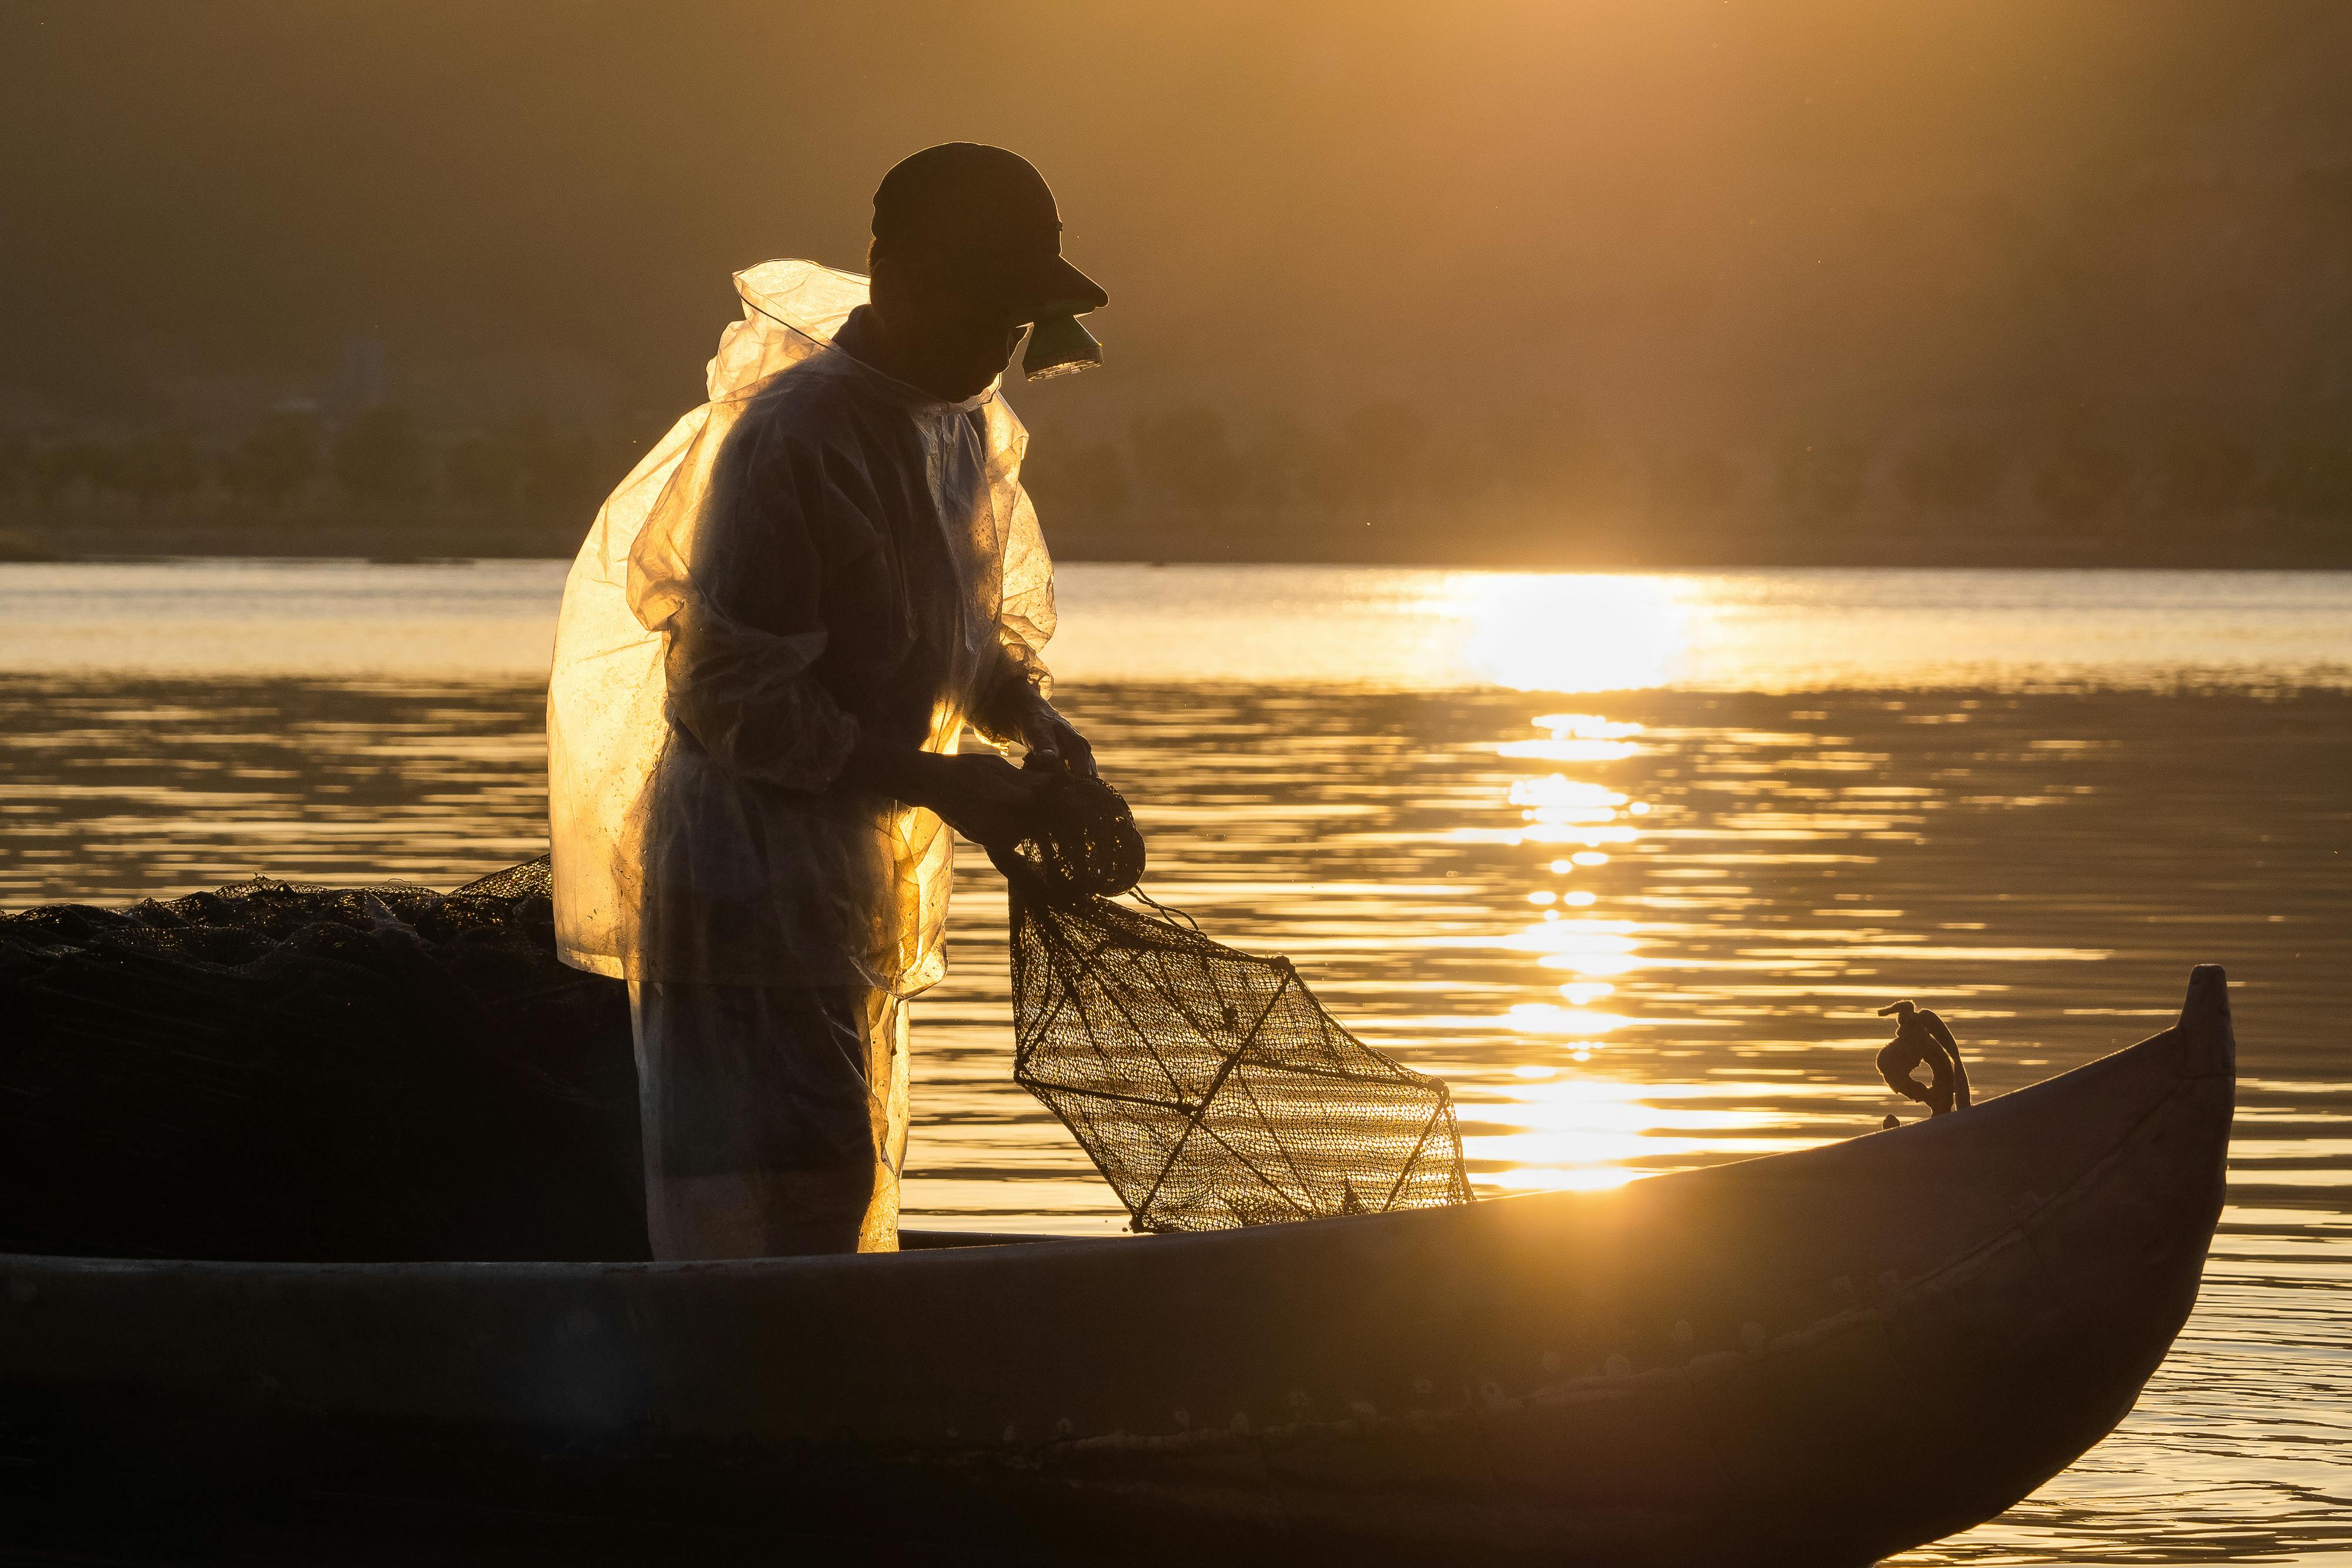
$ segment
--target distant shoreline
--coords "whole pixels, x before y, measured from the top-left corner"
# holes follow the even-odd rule
[[[1518,538],[1483,539],[1475,528],[1452,531],[1440,549],[1427,528],[1380,529],[1346,538],[1272,526],[1241,541],[1228,529],[1191,531],[1170,528],[1053,528],[1046,534],[1057,560],[1109,563],[1351,565],[1540,570],[1606,570],[1868,567],[1935,568],[2127,568],[2306,570],[2352,570],[2352,530],[2334,529],[2288,536],[2221,525],[2198,534],[2107,534],[2053,537],[1965,530],[1926,536],[1908,529],[1812,535],[1768,527],[1727,541],[1718,531],[1685,538],[1657,528],[1634,528],[1633,538],[1562,538],[1555,546]],[[215,557],[405,561],[456,559],[571,559],[586,529],[447,523],[156,524],[0,519],[0,562]]]

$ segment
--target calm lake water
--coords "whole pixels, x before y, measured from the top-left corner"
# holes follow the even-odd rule
[[[1454,1082],[1475,1181],[1484,1193],[1606,1185],[1866,1132],[1898,1103],[1874,1082],[1880,1004],[1914,996],[1954,1023],[1982,1094],[2021,1087],[2163,1028],[2196,961],[2229,965],[2242,1054],[2231,1191],[2196,1316],[2133,1415],[2111,1439],[2011,1513],[1902,1563],[2352,1563],[2352,574],[1811,571],[1569,577],[1374,570],[1075,567],[1063,573],[1062,695],[1151,837],[1150,890],[1230,943],[1293,956],[1328,1004],[1370,1041]],[[453,883],[544,847],[541,690],[561,564],[205,563],[0,566],[0,905],[175,894],[248,875]],[[908,1200],[917,1224],[1108,1232],[1120,1216],[1069,1138],[1011,1079],[1002,886],[968,853],[948,981],[916,1005],[918,1123]]]

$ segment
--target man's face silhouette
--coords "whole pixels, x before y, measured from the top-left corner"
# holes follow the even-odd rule
[[[987,259],[911,245],[903,247],[877,246],[873,260],[873,299],[897,372],[925,390],[954,402],[983,392],[1003,371],[1020,340],[1028,318]]]

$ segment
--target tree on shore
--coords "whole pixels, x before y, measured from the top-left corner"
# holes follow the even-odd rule
[[[1858,508],[1868,479],[1869,452],[1861,443],[1848,440],[1793,437],[1784,440],[1777,455],[1774,475],[1775,496],[1786,517],[1809,528],[1848,523]]]
[[[1034,444],[1022,469],[1022,480],[1051,526],[1068,520],[1081,525],[1097,523],[1118,514],[1127,504],[1132,492],[1127,465],[1115,444],[1098,442],[1080,444],[1049,443],[1041,448]]]
[[[1711,517],[1727,510],[1740,495],[1741,475],[1721,450],[1704,445],[1660,460],[1656,493],[1669,517],[1683,522],[1696,517]]]
[[[443,467],[444,491],[450,500],[469,507],[490,509],[512,506],[521,494],[526,463],[519,444],[508,433],[478,433],[459,439],[446,451]]]
[[[205,456],[186,436],[174,433],[144,436],[119,446],[113,481],[115,487],[142,505],[151,506],[184,499],[205,482],[207,465]]]
[[[2262,487],[2264,500],[2278,509],[2294,515],[2352,521],[2352,435],[2332,434],[2294,437],[2286,443]]]
[[[522,499],[534,517],[591,516],[625,468],[625,463],[607,473],[607,449],[611,444],[583,430],[559,430],[535,420],[521,430],[519,440],[523,460]]]
[[[2170,432],[2159,444],[2155,460],[2155,500],[2164,509],[2189,516],[2209,516],[2234,509],[2250,498],[2257,475],[2257,465],[2252,448],[2231,435],[2208,430],[2185,429]]]
[[[2033,473],[2033,494],[2045,516],[2056,523],[2077,527],[2095,523],[2111,512],[2123,496],[2131,475],[2124,454],[2112,443],[2095,436],[2078,434],[2063,439],[2042,457]]]
[[[236,497],[274,507],[282,506],[314,483],[321,467],[320,437],[315,421],[303,414],[275,414],[246,434],[225,455],[218,468],[223,486]]]
[[[429,453],[409,413],[394,405],[367,410],[354,417],[338,437],[332,457],[337,482],[353,497],[373,502],[404,502],[420,499],[430,486]]]
[[[2003,455],[1990,442],[1979,436],[1958,435],[1925,442],[1907,450],[1897,466],[1896,483],[1905,499],[1916,508],[1975,513],[1988,507],[2000,490],[2006,465]]]
[[[1139,474],[1152,489],[1193,511],[1223,511],[1239,503],[1247,492],[1246,475],[1222,413],[1204,403],[1191,403],[1155,416],[1140,416],[1132,423],[1130,438]]]
[[[1422,499],[1432,489],[1428,466],[1433,430],[1427,415],[1419,406],[1395,398],[1368,402],[1350,413],[1341,423],[1342,455],[1360,504],[1405,504]]]

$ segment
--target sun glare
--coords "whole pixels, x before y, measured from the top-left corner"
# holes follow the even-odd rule
[[[1464,655],[1477,676],[1514,690],[1567,692],[1624,690],[1657,686],[1675,677],[1686,645],[1686,610],[1664,579],[1606,574],[1527,575],[1470,580],[1451,609],[1472,626]],[[1570,734],[1538,745],[1623,745],[1622,736]],[[1603,754],[1588,751],[1556,760],[1602,759]]]

